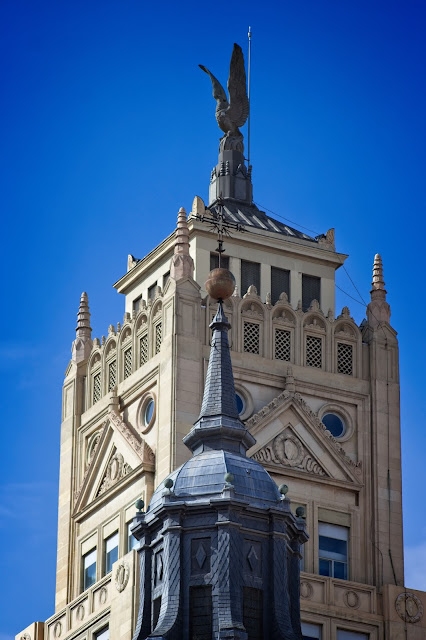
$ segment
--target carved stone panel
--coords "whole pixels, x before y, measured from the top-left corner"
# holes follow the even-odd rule
[[[406,622],[413,623],[420,621],[423,616],[424,608],[420,599],[412,592],[404,592],[399,594],[395,602],[395,608],[400,618]]]
[[[133,470],[128,464],[124,462],[124,459],[121,453],[115,451],[110,459],[99,490],[97,495],[101,495],[125,476]]]
[[[262,464],[266,464],[270,463],[278,465],[282,465],[301,470],[320,476],[324,476],[328,475],[322,465],[313,457],[289,426],[284,431],[274,438],[274,440],[263,447],[253,455],[254,459]]]

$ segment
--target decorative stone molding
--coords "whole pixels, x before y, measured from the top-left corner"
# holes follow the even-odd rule
[[[360,600],[359,596],[356,592],[352,590],[349,590],[344,593],[343,599],[346,605],[350,608],[356,609],[359,608],[360,604]]]
[[[309,324],[304,324],[304,329],[309,329],[315,331],[325,332],[326,328],[325,323],[321,318],[316,318],[318,317],[314,316]]]
[[[307,599],[311,599],[313,594],[313,589],[312,584],[305,580],[302,580],[300,584],[300,594],[302,598]]]
[[[263,313],[257,310],[259,308],[257,304],[253,303],[249,306],[245,305],[242,309],[241,312],[245,317],[254,318],[254,319],[263,320]]]
[[[291,397],[298,406],[318,429],[330,442],[335,450],[349,467],[359,476],[362,474],[362,461],[355,462],[348,456],[343,448],[339,443],[326,428],[325,426],[315,413],[309,406],[299,393],[293,393],[285,389],[280,395],[275,398],[267,405],[263,407],[260,411],[255,414],[246,422],[246,426],[249,430],[259,423],[273,411],[280,407]]]
[[[330,441],[335,449],[350,467],[354,470],[357,475],[361,475],[362,471],[362,461],[355,462],[348,456],[343,448],[327,429],[323,423],[309,406],[299,393],[295,393],[294,398],[298,404],[320,430],[324,432],[324,434]]]
[[[282,310],[280,314],[277,313],[277,314],[273,316],[273,323],[287,326],[294,327],[295,323],[293,319],[292,314],[288,313],[286,310]]]
[[[243,296],[244,298],[252,296],[256,297],[260,297],[258,295],[257,287],[256,289],[255,285],[250,285],[247,290],[246,294]]]
[[[80,604],[77,608],[76,613],[76,617],[79,622],[83,621],[83,620],[85,616],[85,609],[83,604]]]
[[[130,571],[129,566],[127,562],[121,561],[118,565],[116,569],[115,576],[115,586],[118,592],[122,592],[126,587],[128,583],[129,579]]]
[[[414,593],[406,591],[400,594],[399,594],[395,601],[395,608],[400,618],[406,622],[415,623],[422,619],[424,611],[423,605],[421,601]]]
[[[55,638],[59,638],[62,634],[62,625],[61,621],[57,621],[54,626],[53,630],[53,634]]]
[[[103,586],[99,592],[99,603],[101,606],[105,604],[107,600],[108,596],[108,591],[106,586]]]
[[[89,466],[96,452],[102,433],[101,428],[99,430],[92,434],[88,440],[86,452],[86,464]]]
[[[132,468],[125,462],[122,454],[118,452],[115,452],[109,462],[99,490],[97,496],[101,495],[125,476],[132,471]]]
[[[120,416],[113,412],[109,412],[108,418],[138,455],[147,470],[154,471],[155,467],[155,455],[149,445],[137,434],[133,433],[121,418]]]
[[[306,448],[293,432],[291,428],[287,427],[282,433],[275,437],[273,441],[252,455],[253,459],[263,464],[273,463],[272,464],[282,465],[301,470],[317,475],[322,476],[328,475],[320,463],[313,458]]]

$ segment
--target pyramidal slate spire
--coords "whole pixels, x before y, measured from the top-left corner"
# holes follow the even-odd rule
[[[230,325],[223,309],[222,301],[220,299],[216,314],[210,326],[213,332],[212,337],[210,355],[200,415],[189,434],[184,439],[184,443],[195,453],[199,453],[207,448],[238,452],[245,456],[246,450],[255,444],[255,439],[248,431],[240,420],[236,403],[234,382],[228,337],[228,332]]]

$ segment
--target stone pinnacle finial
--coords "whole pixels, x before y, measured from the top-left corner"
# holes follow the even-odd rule
[[[72,345],[72,360],[78,363],[79,362],[87,358],[92,348],[91,330],[90,321],[90,313],[89,309],[88,296],[86,292],[82,292],[80,300],[79,308],[77,316],[76,338]]]
[[[88,301],[88,296],[86,292],[83,292],[81,295],[79,309],[77,315],[77,322],[76,333],[77,337],[91,337],[90,316],[89,306]]]
[[[374,258],[373,271],[373,279],[372,284],[373,290],[384,290],[384,286],[385,284],[383,276],[383,266],[381,256],[377,253]]]
[[[175,235],[175,241],[174,254],[171,261],[170,274],[171,278],[178,280],[184,277],[193,277],[194,269],[194,264],[189,252],[189,231],[187,221],[187,217],[185,209],[181,207],[178,213],[176,234]]]
[[[371,297],[371,301],[367,307],[367,315],[368,323],[372,328],[376,328],[383,323],[389,323],[391,314],[390,307],[386,300],[386,295],[385,284],[383,274],[383,266],[381,256],[377,253],[374,258],[372,288],[370,293]]]

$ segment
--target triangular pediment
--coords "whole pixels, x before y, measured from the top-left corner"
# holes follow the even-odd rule
[[[134,470],[144,471],[152,474],[155,469],[155,457],[150,447],[137,432],[127,425],[117,413],[110,411],[100,429],[95,435],[91,456],[79,489],[74,495],[74,514],[79,512],[95,500],[105,495]]]
[[[333,437],[320,420],[299,394],[286,390],[259,411],[246,422],[246,426],[256,439],[256,444],[248,451],[248,455],[254,458],[273,471],[292,470],[338,481],[362,484],[362,466],[360,462],[355,463],[346,453],[338,441]]]
[[[296,434],[290,423],[286,428],[279,433],[275,438],[259,449],[254,452],[251,457],[262,464],[270,466],[288,467],[323,477],[330,477],[329,473],[324,466],[319,458],[311,451],[308,448]]]

